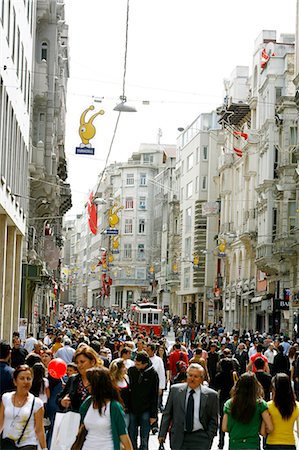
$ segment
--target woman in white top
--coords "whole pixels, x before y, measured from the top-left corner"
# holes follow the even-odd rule
[[[9,448],[9,442],[4,441],[8,439],[16,443],[21,436],[23,436],[17,446],[28,446],[28,450],[36,450],[38,442],[42,450],[46,450],[46,442],[43,421],[44,412],[42,401],[29,392],[31,388],[33,379],[32,372],[29,366],[25,365],[18,366],[13,375],[13,380],[17,391],[4,393],[2,397],[2,402],[0,406],[0,433],[3,432],[2,448]],[[26,422],[27,425],[25,429]]]
[[[92,450],[96,449],[115,450],[120,450],[121,446],[125,450],[133,450],[132,446],[125,423],[124,414],[118,389],[113,382],[109,373],[108,369],[104,368],[94,368],[88,369],[86,373],[89,384],[88,388],[91,394],[80,407],[80,411],[81,417],[87,431],[87,435],[83,445],[82,450]]]

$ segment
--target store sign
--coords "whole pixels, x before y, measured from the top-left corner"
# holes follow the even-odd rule
[[[283,290],[283,299],[276,299],[275,301],[276,309],[279,310],[289,310],[290,296],[290,289],[288,288],[284,289]]]

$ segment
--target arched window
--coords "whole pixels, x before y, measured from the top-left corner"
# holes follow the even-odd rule
[[[48,58],[48,43],[46,42],[42,42],[41,47],[41,61],[45,60],[46,62]]]

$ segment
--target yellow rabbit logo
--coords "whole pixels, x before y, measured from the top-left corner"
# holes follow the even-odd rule
[[[80,121],[79,134],[83,144],[86,146],[90,145],[89,141],[95,136],[96,132],[95,126],[93,124],[93,120],[94,120],[96,116],[104,114],[104,110],[101,110],[91,116],[87,123],[85,119],[85,118],[88,111],[90,111],[94,110],[94,106],[92,104],[90,107],[85,110],[82,114],[80,118]]]
[[[117,214],[118,211],[124,208],[122,207],[124,206],[118,207],[117,206],[119,205],[115,204],[109,209],[108,218],[109,225],[112,229],[113,228],[119,223],[119,218]],[[117,209],[114,209],[115,208]]]

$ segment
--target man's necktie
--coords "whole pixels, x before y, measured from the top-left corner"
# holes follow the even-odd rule
[[[193,390],[191,390],[188,397],[186,415],[186,430],[187,432],[191,432],[193,431],[194,411],[194,401],[193,394],[196,392]]]

